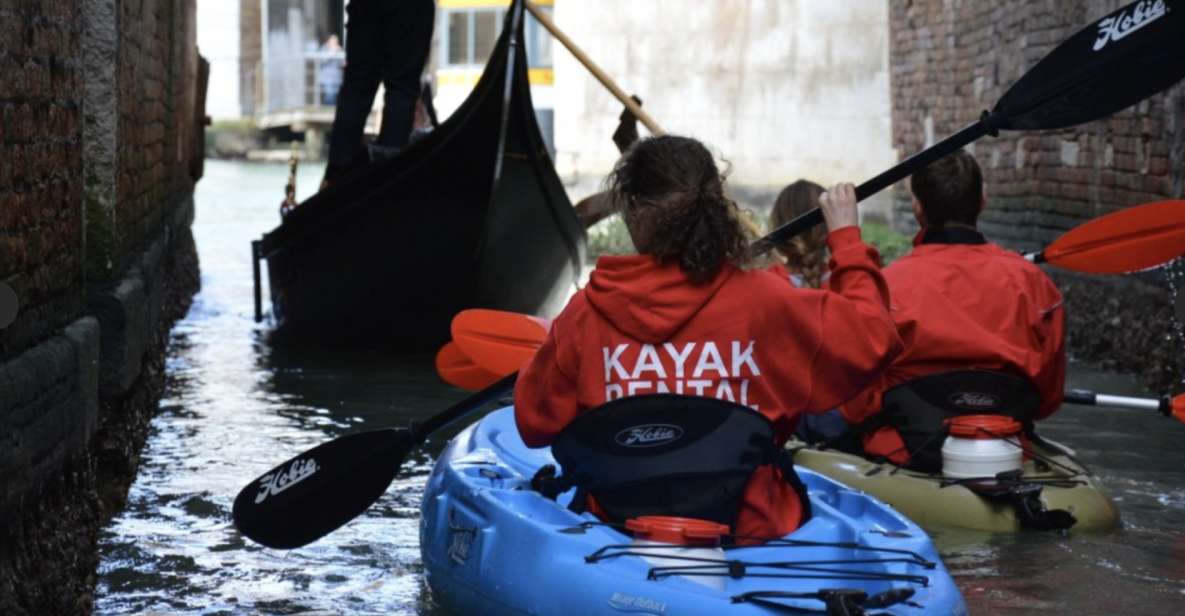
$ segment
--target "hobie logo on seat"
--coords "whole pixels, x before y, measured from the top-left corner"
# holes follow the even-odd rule
[[[972,410],[993,409],[998,407],[1001,402],[1000,398],[991,394],[979,392],[959,392],[950,395],[947,400],[952,404],[959,407]]]
[[[654,447],[669,444],[681,438],[684,432],[681,427],[668,424],[647,424],[630,427],[617,433],[614,440],[618,445],[635,448]]]
[[[1120,40],[1167,14],[1168,10],[1164,0],[1146,0],[1139,3],[1129,11],[1124,11],[1115,16],[1108,17],[1099,22],[1098,38],[1094,44],[1093,51],[1099,51],[1111,42]]]

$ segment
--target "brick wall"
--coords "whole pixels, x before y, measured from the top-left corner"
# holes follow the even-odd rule
[[[1185,86],[1180,85],[1108,118],[1069,129],[1036,133],[1002,133],[999,138],[985,137],[970,147],[984,169],[989,201],[979,226],[991,239],[1014,249],[1032,250],[1042,247],[1066,230],[1090,218],[1140,203],[1185,196]],[[1123,4],[1120,0],[1002,0],[995,2],[964,0],[890,0],[890,69],[893,140],[900,156],[909,155],[975,121],[1028,69],[1069,36]],[[1123,277],[1073,275],[1048,268],[1065,295],[1068,317],[1068,349],[1072,357],[1137,375],[1155,390],[1178,390],[1185,363],[1178,338],[1172,335],[1173,305],[1161,272]],[[894,191],[894,224],[907,232],[916,228],[908,204],[908,189],[904,182]]]
[[[193,182],[200,173],[200,133],[194,0],[0,0],[0,280],[14,288],[21,304],[16,321],[0,332],[0,547],[0,613],[86,613],[89,609],[101,515],[118,504],[99,500],[99,493],[124,494],[161,391],[164,343],[169,325],[181,316],[197,286],[196,257],[190,232]]]
[[[118,271],[128,255],[139,249],[160,226],[162,217],[175,206],[177,196],[190,194],[193,184],[187,168],[192,149],[196,68],[194,0],[123,0],[119,4],[120,45],[118,71],[118,167],[116,201],[114,213],[116,237],[113,247],[113,270]]]
[[[1083,220],[1142,202],[1182,195],[1185,136],[1185,88],[1181,86],[1106,119],[1062,131],[1035,133],[1004,133],[998,138],[984,137],[971,148],[985,170],[990,202],[980,225],[994,239],[1015,248],[1036,248]],[[1025,71],[1073,33],[1124,3],[1117,0],[1004,0],[997,2],[973,2],[969,0],[890,1],[890,52],[893,140],[901,156],[913,153],[974,121],[983,110],[990,108]],[[905,229],[914,224],[906,209],[907,192],[898,187],[896,221]]]
[[[0,4],[0,172],[0,279],[14,288],[22,305],[16,322],[0,332],[0,358],[8,357],[36,343],[78,316],[86,300],[83,275],[97,287],[116,281],[133,257],[161,227],[162,219],[193,191],[189,163],[194,151],[196,58],[194,0],[22,0]],[[97,87],[85,61],[83,33],[98,6],[111,11],[111,56],[119,61],[112,78],[115,124],[107,151],[84,150],[84,141],[100,141],[87,134],[107,110],[86,96]],[[102,188],[104,162],[112,179],[109,191]]]
[[[21,1],[0,3],[0,279],[14,288],[22,305],[16,321],[0,333],[0,358],[6,357],[65,325],[80,309],[83,299],[81,288],[83,239],[81,198],[81,106],[80,35],[82,24],[77,0],[49,0],[41,2]]]

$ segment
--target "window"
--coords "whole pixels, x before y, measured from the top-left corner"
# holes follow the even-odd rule
[[[552,44],[553,38],[543,25],[531,16],[527,14],[525,35],[528,60],[528,65],[533,68],[549,68],[553,67],[552,54]],[[553,11],[551,6],[541,7],[543,12],[551,16]]]
[[[485,64],[493,50],[500,33],[506,10],[499,8],[475,8],[473,9],[449,9],[444,12],[447,23],[446,34],[443,41],[445,64],[449,66],[480,66]]]
[[[470,63],[469,44],[469,14],[465,12],[451,12],[447,14],[448,19],[446,64],[452,65]]]
[[[505,21],[506,9],[481,7],[448,9],[442,11],[447,25],[442,43],[444,63],[448,67],[483,66],[492,53]],[[524,14],[526,47],[529,65],[534,68],[550,68],[552,64],[552,37],[530,14]],[[552,7],[541,7],[550,14]]]

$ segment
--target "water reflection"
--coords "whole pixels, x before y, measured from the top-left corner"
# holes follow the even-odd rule
[[[434,614],[422,580],[418,541],[418,507],[423,483],[441,439],[413,457],[386,495],[361,518],[309,547],[291,551],[266,550],[238,536],[228,520],[233,497],[246,482],[280,462],[331,437],[358,430],[385,427],[432,414],[464,395],[436,380],[429,356],[401,357],[335,350],[278,348],[269,343],[267,326],[253,324],[249,240],[274,226],[287,172],[285,166],[210,161],[199,187],[195,233],[201,260],[203,287],[186,319],[173,330],[169,352],[167,386],[127,507],[102,534],[97,613],[267,614]],[[1185,427],[1150,412],[1070,407],[1045,424],[1045,435],[1071,445],[1103,478],[1118,500],[1125,528],[1109,534],[1064,536],[1031,533],[1001,536],[942,530],[934,536],[974,613],[1160,614],[1177,612],[1185,602],[1185,468],[1181,451]],[[1146,395],[1126,379],[1077,370],[1071,385],[1117,394]],[[318,169],[304,169],[298,182],[303,194],[316,185]]]
[[[252,319],[249,240],[275,225],[277,210],[262,204],[277,203],[287,173],[283,165],[230,164],[211,161],[198,191],[194,230],[201,260],[203,288],[186,318],[173,331],[168,354],[166,392],[126,508],[104,531],[96,613],[426,613],[419,566],[417,515],[422,482],[432,463],[427,453],[418,453],[377,506],[327,540],[290,552],[263,549],[241,537],[228,522],[232,499],[245,482],[287,458],[345,432],[401,424],[444,407],[463,395],[437,381],[428,356],[401,357],[271,346],[266,325],[256,326]],[[306,169],[299,178],[302,189],[316,186],[316,170]]]

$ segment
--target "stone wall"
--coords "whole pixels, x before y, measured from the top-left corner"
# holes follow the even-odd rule
[[[0,4],[0,172],[0,280],[15,289],[21,307],[14,323],[0,330],[0,552],[0,613],[85,613],[90,609],[100,521],[125,494],[146,426],[159,398],[163,344],[170,323],[182,314],[198,282],[191,233],[193,185],[200,173],[200,134],[203,103],[197,81],[199,59],[195,45],[195,0],[15,0]]]
[[[984,169],[990,203],[979,224],[990,238],[1012,249],[1037,250],[1069,228],[1102,214],[1150,201],[1181,197],[1185,188],[1185,86],[1179,86],[1105,119],[1069,129],[1036,133],[1002,133],[999,138],[986,137],[969,147]],[[901,156],[911,154],[971,123],[994,104],[1025,71],[1073,33],[1126,3],[1119,0],[1003,0],[999,2],[973,2],[969,0],[893,0],[889,1],[893,144]],[[1172,310],[1162,277],[1155,274],[1119,281],[1115,278],[1077,276],[1055,273],[1068,299],[1071,354],[1082,360],[1098,361],[1116,369],[1138,372],[1156,387],[1178,386],[1184,364],[1180,356],[1180,342],[1169,336]],[[894,192],[894,225],[909,233],[916,227],[909,212],[907,185],[903,182]],[[1130,335],[1135,330],[1149,335]]]

